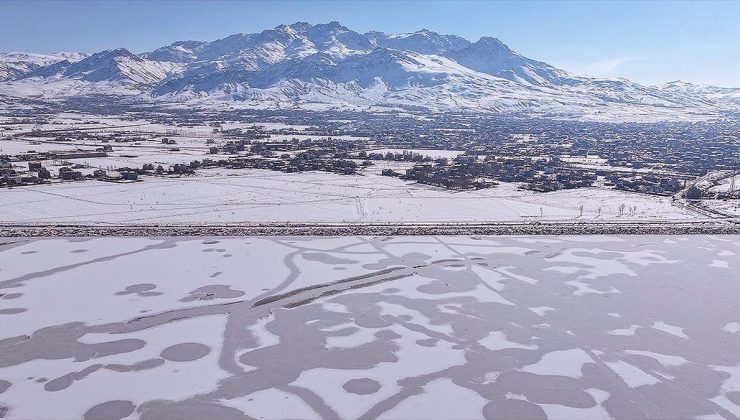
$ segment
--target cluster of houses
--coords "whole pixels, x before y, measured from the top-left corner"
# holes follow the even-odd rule
[[[488,155],[484,161],[484,167],[487,174],[501,181],[508,182],[521,182],[523,188],[535,191],[546,192],[564,189],[572,189],[592,186],[597,179],[596,173],[590,170],[575,168],[562,161],[557,157],[539,158]]]
[[[489,188],[496,185],[494,181],[481,176],[475,176],[469,165],[463,164],[442,165],[440,164],[423,163],[415,165],[406,171],[406,174],[401,178],[424,184],[442,187],[455,190],[465,190]],[[383,174],[388,175],[395,175],[384,169]]]
[[[643,170],[653,174],[670,173],[694,177],[721,170],[740,170],[740,132],[736,121],[724,120],[702,123],[623,124],[577,121],[566,122],[542,119],[522,119],[492,116],[448,114],[427,118],[394,118],[390,116],[376,116],[356,122],[357,129],[370,131],[371,139],[387,148],[420,149],[428,148],[465,151],[468,155],[497,156],[515,158],[526,156],[536,159],[541,156],[600,156],[605,166],[615,168],[618,172]],[[660,194],[669,193],[674,188],[673,183],[682,181],[684,177],[661,181],[637,176],[620,183],[625,189]],[[559,185],[546,177],[540,177],[531,185],[536,189],[549,189]],[[560,174],[564,189],[573,184],[573,176]],[[513,179],[513,173],[504,175]]]
[[[522,188],[543,192],[592,186],[597,179],[596,172],[569,167],[557,158],[550,159],[521,157],[489,156],[482,160],[476,156],[461,155],[449,161],[445,159],[438,159],[433,162],[418,163],[406,171],[405,176],[390,170],[384,170],[381,174],[389,176],[398,176],[421,183],[435,185],[453,189],[475,189],[494,187],[497,181],[522,183]]]
[[[138,176],[153,175],[166,175],[173,176],[192,175],[199,169],[215,168],[238,169],[261,169],[284,172],[322,171],[348,175],[356,174],[359,166],[355,161],[337,158],[314,157],[307,158],[310,153],[304,153],[288,158],[269,158],[255,155],[217,159],[206,158],[201,160],[194,160],[187,164],[173,164],[165,168],[161,165],[145,164],[140,168],[123,167],[117,170],[124,179],[136,180]]]
[[[264,169],[289,173],[312,171],[318,171],[335,173],[345,175],[351,175],[356,174],[360,166],[354,161],[341,158],[322,156],[309,152],[303,152],[294,156],[286,156],[279,158],[268,158],[260,156],[255,156],[236,158],[225,161],[222,166],[235,169],[249,168]]]
[[[39,152],[35,151],[29,151],[12,155],[0,155],[0,186],[6,187],[41,184],[51,182],[51,180],[70,181],[82,180],[86,178],[79,170],[83,165],[68,163],[69,160],[77,159],[106,157],[111,148],[101,148],[97,150],[60,150]],[[63,163],[55,175],[42,163],[47,161],[53,161]],[[27,164],[27,170],[17,170],[13,163],[19,164],[23,163]]]
[[[652,174],[627,174],[611,172],[605,175],[606,181],[605,186],[612,186],[617,189],[628,191],[665,196],[673,195],[686,186],[686,180],[670,176],[664,176]]]
[[[379,160],[403,162],[430,162],[434,160],[431,157],[408,150],[404,150],[400,152],[394,152],[388,151],[384,153],[382,152],[378,152],[362,150],[363,151],[358,152],[355,157],[359,159],[372,160]]]
[[[50,179],[51,175],[48,170],[40,167],[40,172],[34,173],[30,172],[22,173],[17,172],[10,161],[4,160],[0,157],[0,187],[4,187],[24,185],[31,185],[45,183],[44,179]]]
[[[79,170],[85,166],[78,164],[72,164],[68,166],[59,167],[56,174],[52,173],[49,169],[43,166],[41,162],[28,162],[28,170],[20,172],[15,169],[10,162],[4,161],[0,163],[0,187],[11,187],[33,185],[49,183],[53,181],[78,181],[94,179],[105,181],[113,181],[136,180],[135,176],[132,178],[127,171],[122,171],[119,176],[110,175],[107,171],[100,169],[95,170],[92,174],[84,174]]]
[[[64,150],[37,152],[35,151],[29,151],[11,156],[7,155],[0,155],[0,161],[24,162],[33,161],[60,160],[64,160],[105,157],[108,156],[107,152],[112,151],[112,147],[103,147],[96,150]]]
[[[474,156],[462,155],[450,161],[439,159],[433,162],[418,163],[402,174],[389,169],[382,171],[383,175],[400,177],[417,182],[441,186],[454,189],[474,189],[495,186],[495,181],[506,182],[517,182],[521,184],[521,188],[541,192],[590,187],[594,186],[601,177],[604,181],[603,186],[634,192],[668,196],[676,193],[686,186],[686,178],[667,175],[659,175],[647,173],[621,172],[613,172],[607,169],[586,169],[571,165],[556,157],[550,158],[541,158],[498,156],[488,156],[483,159]]]
[[[295,139],[272,142],[243,140],[229,141],[217,146],[211,146],[208,152],[212,155],[224,154],[230,155],[229,159],[223,159],[218,161],[223,163],[218,166],[226,166],[232,168],[254,168],[288,172],[322,171],[343,174],[355,174],[359,166],[356,161],[350,160],[353,153],[364,146],[363,142],[350,140],[332,140],[328,138],[314,140],[310,139],[299,140]]]

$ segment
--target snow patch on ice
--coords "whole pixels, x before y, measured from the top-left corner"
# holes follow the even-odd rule
[[[508,349],[516,349],[535,350],[539,347],[536,345],[527,345],[508,340],[506,334],[501,331],[494,331],[480,341],[480,344],[489,349],[494,351]]]
[[[634,336],[638,328],[641,328],[641,326],[632,324],[630,327],[622,329],[615,329],[608,332],[608,334],[612,335],[627,336]]]
[[[582,370],[583,366],[588,363],[594,363],[593,359],[584,350],[577,348],[546,353],[539,362],[526,366],[520,370],[524,372],[540,375],[552,375],[572,377],[577,379],[583,377]]]
[[[668,367],[679,366],[688,363],[688,360],[681,356],[669,355],[649,351],[639,350],[625,350],[624,353],[626,354],[644,356],[649,357],[654,359],[664,366]]]
[[[723,331],[731,333],[736,333],[740,332],[740,323],[736,322],[730,322],[723,327],[722,330]]]
[[[629,387],[634,388],[646,385],[652,385],[660,382],[660,380],[636,367],[630,364],[620,360],[616,361],[604,363],[617,374]]]
[[[685,339],[690,339],[684,332],[684,328],[667,324],[661,321],[656,321],[652,326],[652,328],[662,331],[680,338]]]

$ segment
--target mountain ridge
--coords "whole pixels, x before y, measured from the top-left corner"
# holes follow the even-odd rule
[[[696,117],[714,118],[740,109],[740,89],[726,88],[672,82],[656,86],[646,86],[623,79],[580,76],[528,57],[512,50],[498,38],[482,37],[473,43],[459,36],[441,34],[425,29],[400,35],[373,31],[360,34],[334,21],[320,24],[298,22],[255,33],[234,34],[214,41],[180,41],[140,54],[134,54],[123,47],[87,55],[42,55],[0,54],[0,94],[21,96],[34,89],[47,99],[103,93],[114,85],[117,93],[129,93],[132,99],[143,101],[197,102],[202,105],[228,102],[250,107],[304,107],[308,109],[400,109],[411,107],[434,111],[487,112],[513,112],[574,118],[612,115],[627,119]]]

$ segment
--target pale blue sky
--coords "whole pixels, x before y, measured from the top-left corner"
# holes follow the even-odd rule
[[[356,31],[410,32],[424,28],[443,33],[453,33],[474,41],[483,36],[494,36],[522,54],[580,74],[626,77],[639,82],[652,84],[678,79],[740,88],[740,1],[709,1],[687,2],[593,1],[567,2],[545,1],[502,2],[486,1],[270,1],[28,1],[0,0],[0,51],[52,52],[57,51],[79,51],[92,52],[109,48],[124,47],[138,53],[151,50],[178,40],[214,40],[234,33],[253,32],[299,21],[319,23],[335,20]]]

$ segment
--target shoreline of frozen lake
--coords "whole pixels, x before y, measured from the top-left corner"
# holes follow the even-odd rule
[[[66,225],[44,224],[0,224],[0,237],[15,238],[46,237],[228,237],[255,236],[376,236],[475,235],[672,235],[697,235],[701,234],[724,235],[740,234],[740,222],[729,219],[703,219],[687,221],[585,222],[557,221],[530,223],[501,222],[477,223],[337,223],[330,224],[312,223],[265,223],[261,224],[243,223],[221,224],[185,224],[167,223],[147,225],[112,225],[98,224],[88,225],[78,224]]]

